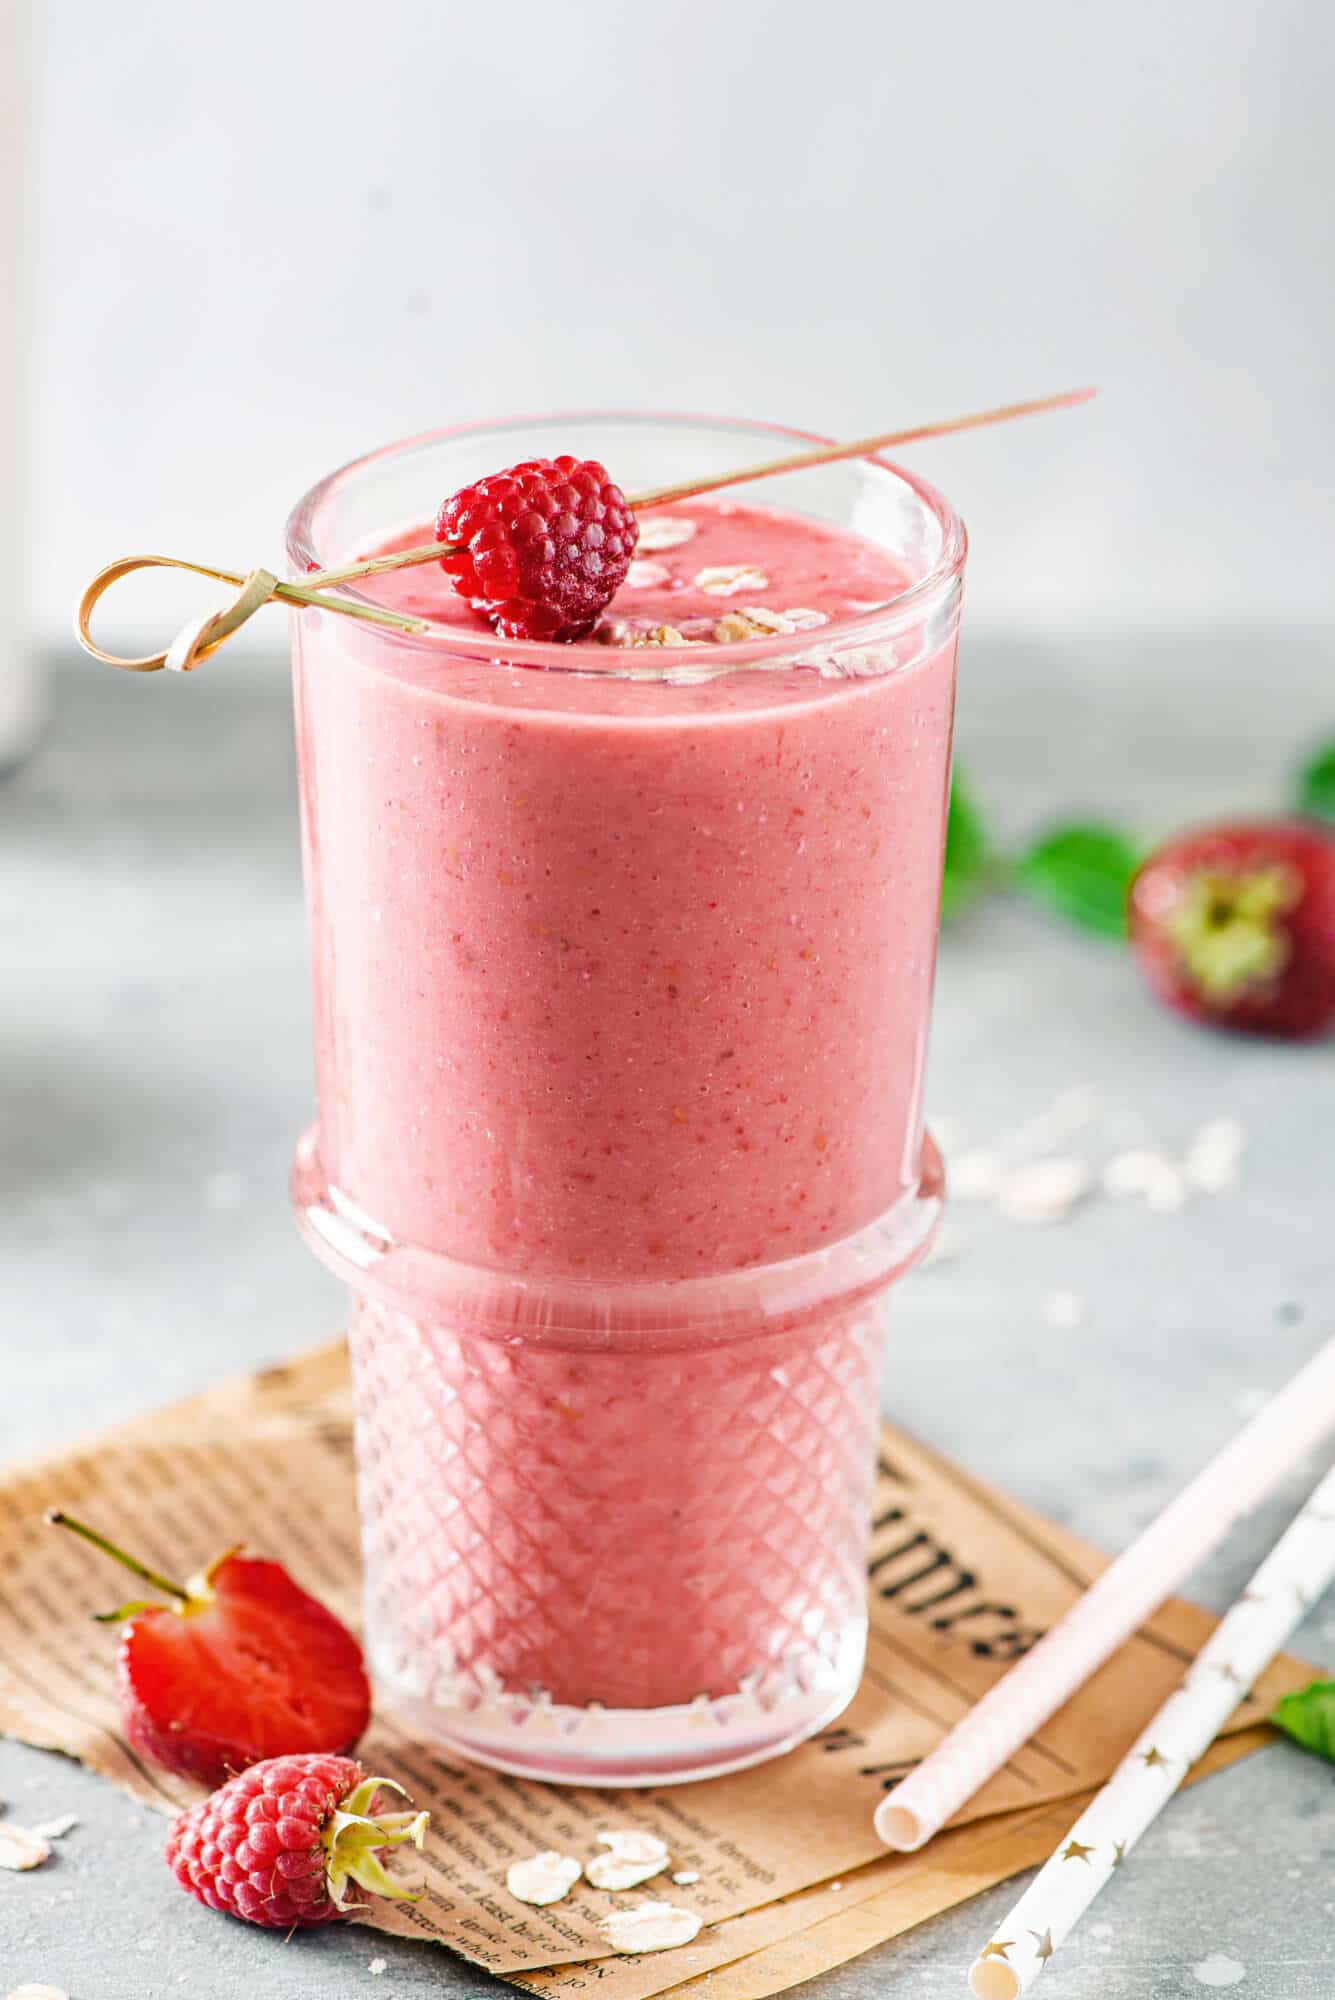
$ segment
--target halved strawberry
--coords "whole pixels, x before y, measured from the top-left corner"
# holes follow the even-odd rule
[[[232,1549],[183,1586],[155,1573],[67,1515],[52,1511],[48,1519],[81,1535],[172,1598],[169,1606],[136,1602],[104,1617],[125,1621],[115,1671],[125,1733],[132,1747],[161,1766],[212,1787],[262,1759],[307,1752],[345,1753],[355,1746],[370,1719],[371,1693],[358,1640],[323,1604],[299,1587],[280,1563]]]
[[[1156,850],[1138,870],[1130,890],[1129,919],[1133,949],[1152,987],[1174,1009],[1192,1019],[1260,1035],[1297,1039],[1319,1036],[1335,1024],[1335,839],[1311,826],[1284,820],[1224,825],[1175,837]]]

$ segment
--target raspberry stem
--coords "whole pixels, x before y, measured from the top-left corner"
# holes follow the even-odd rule
[[[354,1789],[331,1815],[321,1836],[326,1858],[326,1879],[330,1895],[338,1909],[347,1909],[347,1888],[350,1881],[382,1897],[411,1901],[420,1900],[423,1891],[404,1889],[390,1877],[378,1857],[383,1848],[409,1842],[421,1852],[430,1818],[426,1810],[370,1814],[377,1793],[384,1788],[406,1797],[402,1787],[392,1780],[369,1776]]]

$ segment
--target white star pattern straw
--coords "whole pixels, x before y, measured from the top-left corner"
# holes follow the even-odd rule
[[[1082,1914],[1180,1785],[1188,1769],[1208,1748],[1246,1690],[1285,1643],[1305,1612],[1335,1576],[1335,1471],[1331,1471],[1272,1551],[1194,1662],[1180,1687],[1171,1695],[978,1956],[970,1972],[969,1987],[976,2000],[1014,2000],[1029,1989]]]
[[[1038,1644],[998,1681],[875,1811],[876,1830],[888,1846],[909,1852],[922,1846],[1035,1733],[1146,1620],[1282,1477],[1335,1429],[1335,1342],[1333,1338],[1293,1377],[1102,1574]]]

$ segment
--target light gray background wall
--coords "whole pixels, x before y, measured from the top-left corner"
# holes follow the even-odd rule
[[[369,0],[193,6],[53,0],[40,8],[33,471],[35,615],[43,638],[63,640],[76,587],[110,554],[142,546],[245,563],[276,559],[286,505],[313,476],[376,441],[451,420],[589,400],[740,411],[848,434],[1093,379],[1105,393],[1093,412],[922,451],[915,461],[952,491],[974,529],[973,624],[1321,617],[1335,608],[1332,529],[1335,14],[1325,0],[1126,0],[1115,8],[1036,0],[926,8],[893,0],[573,0]]]

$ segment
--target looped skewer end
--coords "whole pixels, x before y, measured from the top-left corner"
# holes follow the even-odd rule
[[[246,575],[159,554],[120,558],[102,570],[86,588],[76,613],[75,628],[80,644],[92,657],[127,671],[143,673],[165,669],[186,672],[211,655],[265,604],[276,599],[289,605],[329,611],[399,632],[415,635],[428,629],[426,621],[324,593],[308,585],[282,581],[266,569],[255,568]],[[234,586],[237,594],[228,603],[183,627],[166,651],[136,658],[116,655],[96,644],[91,633],[91,614],[110,586],[138,570],[156,567],[178,569]]]
[[[187,672],[211,653],[276,594],[279,579],[265,569],[257,568],[249,573],[232,603],[183,627],[167,650],[163,661],[168,670]]]
[[[278,591],[278,580],[269,572],[258,568],[247,576],[166,556],[148,555],[122,558],[104,568],[89,584],[80,602],[76,617],[76,632],[82,646],[94,657],[128,671],[144,673],[167,668],[186,672],[215,649]],[[167,650],[152,655],[133,657],[116,655],[96,644],[91,633],[91,615],[108,589],[119,580],[143,568],[175,568],[236,586],[238,594],[230,603],[185,626]]]

